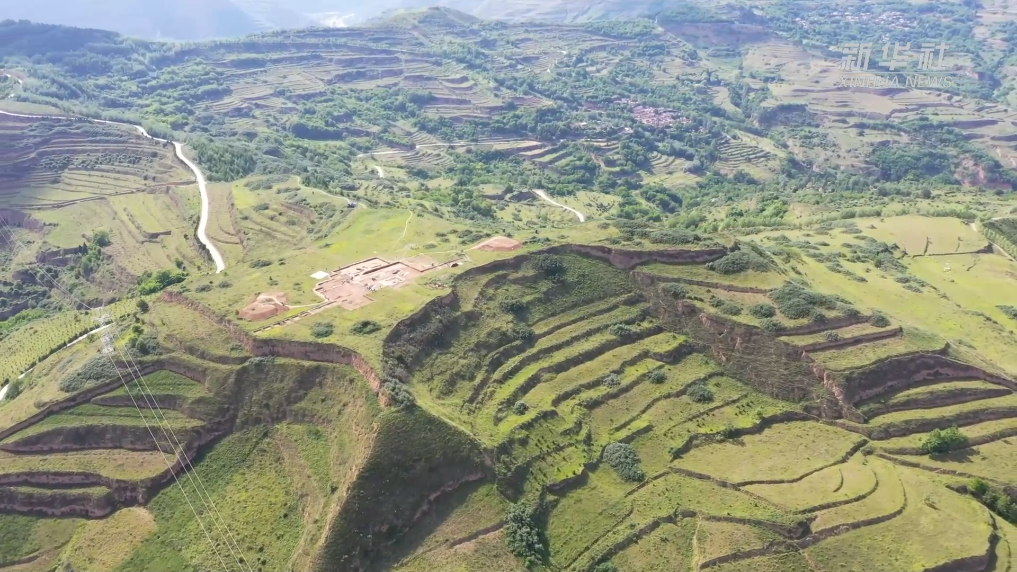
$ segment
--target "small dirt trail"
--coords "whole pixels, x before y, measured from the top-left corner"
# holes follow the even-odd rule
[[[546,202],[571,212],[575,214],[580,222],[585,222],[585,215],[577,210],[559,203],[551,199],[544,190],[538,189],[532,189],[533,193]]]
[[[78,121],[89,121],[95,123],[130,127],[138,131],[141,136],[155,141],[172,143],[175,149],[176,156],[192,171],[198,183],[201,200],[201,211],[197,235],[199,240],[209,251],[216,266],[216,273],[222,272],[226,267],[224,260],[220,252],[214,244],[208,237],[206,232],[209,216],[210,205],[205,178],[199,168],[183,154],[183,144],[179,142],[173,142],[151,136],[142,126],[118,122],[82,117],[51,115],[34,115],[14,113],[0,110],[0,115],[33,119],[60,119]]]
[[[385,179],[386,177],[385,173],[382,167],[376,165],[374,167],[380,179]]]
[[[111,326],[113,324],[107,324],[107,325],[99,327],[88,332],[66,344],[58,350],[54,354],[78,343],[84,340],[91,335],[99,332]],[[0,400],[1,402],[4,398],[11,384],[9,384],[0,389]],[[35,368],[35,365],[19,375],[17,379],[22,379]]]
[[[414,211],[411,211],[404,225],[403,231],[401,235],[395,242],[393,245],[394,246],[400,243],[405,237],[408,231],[408,226],[410,222],[414,215]]]

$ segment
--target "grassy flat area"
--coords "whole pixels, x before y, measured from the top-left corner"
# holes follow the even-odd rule
[[[1017,419],[999,419],[962,427],[961,432],[970,439],[993,434],[999,432],[1013,429],[1017,429]],[[916,433],[910,435],[883,440],[876,443],[879,448],[885,449],[908,448],[918,448],[928,435],[928,433]]]
[[[859,226],[866,229],[865,233],[881,241],[900,245],[908,254],[915,255],[924,253],[928,242],[927,254],[945,254],[975,251],[985,246],[988,241],[980,234],[962,221],[955,218],[938,218],[933,225],[928,218],[917,215],[906,215],[881,219],[858,219]]]
[[[774,425],[758,435],[748,435],[737,440],[707,446],[694,449],[675,462],[675,466],[711,475],[723,480],[735,482],[764,479],[791,479],[836,460],[860,440],[858,436],[839,429],[811,422],[796,422]],[[797,459],[793,465],[785,461],[790,458]]]
[[[874,427],[878,427],[907,422],[916,419],[928,419],[941,418],[956,414],[979,410],[991,407],[998,407],[1017,406],[1017,393],[1006,396],[960,404],[930,409],[919,409],[893,412],[877,417],[868,425]]]
[[[758,557],[726,564],[722,564],[712,568],[715,572],[811,572],[812,569],[806,559],[799,553],[784,554]]]
[[[949,469],[1012,484],[1017,481],[1017,439],[1009,438],[932,457],[910,458],[919,462],[924,465],[938,469]]]
[[[780,538],[776,533],[762,528],[738,523],[707,521],[703,521],[698,524],[698,530],[696,537],[698,544],[698,553],[701,559],[706,560],[734,552],[759,548],[766,545],[770,541]]]
[[[761,503],[756,499],[739,491],[719,486],[707,481],[674,474],[670,474],[640,489],[632,498],[634,509],[633,518],[646,518],[655,515],[663,515],[678,508],[686,508],[707,514],[736,516],[749,519],[782,524],[789,524],[798,519],[774,507]]]
[[[522,570],[517,558],[509,551],[507,539],[503,530],[499,530],[472,541],[449,548],[443,547],[422,554],[418,557],[398,565],[391,569],[395,572],[431,572],[435,570],[454,572],[473,572],[477,570]]]
[[[493,484],[485,484],[477,487],[468,487],[459,492],[451,510],[447,510],[440,522],[420,545],[415,549],[415,555],[409,556],[405,562],[412,560],[418,555],[468,536],[479,530],[495,525],[500,521],[507,506],[505,499],[498,493]]]
[[[628,422],[643,411],[649,403],[667,394],[681,390],[691,382],[717,372],[718,365],[699,354],[692,354],[674,366],[664,366],[662,370],[667,373],[667,380],[660,384],[654,384],[647,381],[641,382],[632,390],[594,409],[591,419],[594,425],[600,428],[613,430]],[[650,359],[647,370],[661,364]],[[673,397],[666,400],[673,401]]]
[[[1006,369],[1017,371],[1017,354],[1011,350],[1015,339],[1004,327],[997,328],[980,317],[963,310],[969,307],[993,316],[999,315],[995,305],[1002,304],[1017,305],[1017,294],[1010,286],[985,289],[989,276],[1004,268],[1009,272],[1017,273],[1017,264],[1001,258],[981,256],[980,261],[992,261],[983,268],[981,262],[962,274],[958,272],[944,273],[941,257],[932,258],[905,259],[904,263],[921,278],[938,287],[948,279],[957,284],[965,284],[969,295],[960,297],[943,286],[943,291],[960,305],[943,303],[943,299],[931,293],[917,294],[904,289],[889,276],[869,275],[867,283],[845,280],[841,275],[829,271],[823,264],[808,258],[797,265],[821,292],[843,296],[856,303],[860,310],[866,308],[887,314],[892,322],[932,332],[951,343],[972,346],[977,353]],[[856,273],[861,272],[861,266],[847,263]],[[935,272],[931,267],[923,271],[927,264],[935,264]],[[1001,322],[1005,319],[1000,315],[997,320]]]
[[[859,411],[868,416],[870,411],[877,413],[884,408],[901,408],[916,407],[933,400],[952,399],[964,400],[964,396],[981,391],[1005,392],[1007,389],[995,384],[979,380],[962,380],[924,385],[904,390],[888,396],[881,396],[868,400],[859,406]]]
[[[866,323],[849,326],[832,330],[842,339],[850,338],[861,335],[892,330],[896,329],[897,326],[892,325],[884,328],[879,328]],[[825,331],[812,334],[789,336],[783,336],[778,339],[793,345],[802,346],[814,343],[827,341],[826,337],[827,333]]]
[[[284,471],[278,470],[283,458],[273,441],[266,439],[267,429],[257,428],[230,435],[214,447],[194,468],[221,517],[229,526],[240,548],[251,564],[263,568],[279,569],[286,568],[298,542],[303,524],[300,515],[300,500],[294,493],[293,483]],[[155,568],[177,569],[222,567],[208,547],[208,542],[178,487],[168,487],[159,493],[148,506],[160,534],[146,536],[117,569],[126,571]],[[211,520],[203,506],[194,506],[201,520],[210,524]]]
[[[139,387],[137,381],[129,385],[130,393],[139,398],[139,390],[143,388],[147,394],[158,395],[162,394],[182,396],[188,398],[195,398],[209,395],[208,390],[200,383],[167,370],[160,370],[144,376],[144,387]],[[112,397],[128,395],[128,389],[122,386],[104,395]]]
[[[246,353],[241,345],[230,336],[227,330],[198,313],[178,304],[157,301],[153,304],[145,319],[159,335],[167,339],[167,345],[180,346],[185,350],[193,348],[216,355],[233,356],[242,356]]]
[[[162,436],[159,427],[167,423],[183,442],[185,430],[202,425],[201,421],[186,416],[176,411],[163,409],[156,417],[156,413],[143,408],[140,414],[135,407],[110,407],[85,403],[46,417],[38,422],[10,436],[2,442],[9,443],[48,430],[79,426],[144,426],[148,423],[160,438]]]
[[[761,272],[750,270],[733,274],[723,274],[710,270],[703,265],[672,265],[660,263],[649,263],[638,267],[638,270],[654,275],[710,282],[727,285],[741,286],[768,289],[779,287],[787,280],[787,276],[776,272]]]
[[[824,469],[797,482],[781,484],[749,485],[745,489],[792,511],[803,511],[822,504],[850,499],[869,492],[877,484],[876,476],[864,456],[857,454],[847,462]]]
[[[989,512],[976,502],[946,488],[931,475],[904,467],[897,468],[908,498],[907,507],[901,515],[886,522],[855,530],[823,541],[807,549],[807,553],[825,569],[864,572],[875,570],[923,570],[965,557],[985,554],[991,530]],[[915,534],[916,530],[934,530],[936,534]]]
[[[559,499],[548,520],[547,530],[551,551],[556,562],[563,566],[579,557],[586,547],[602,535],[607,533],[624,520],[632,508],[631,500],[623,496],[626,489],[631,487],[622,482],[608,470],[598,470],[591,473],[588,482],[585,486],[569,492]]]
[[[674,524],[664,523],[656,530],[633,545],[628,547],[615,556],[611,560],[621,570],[636,570],[648,572],[670,572],[676,570],[685,570],[691,568],[693,555],[693,538],[696,532],[696,523],[694,519],[683,519]]]
[[[79,451],[63,453],[48,453],[44,455],[15,455],[7,453],[0,453],[0,473],[6,474],[30,471],[81,472],[95,473],[106,477],[132,480],[150,477],[166,469],[168,463],[173,463],[172,455],[165,456],[159,452],[135,452],[119,450],[97,450],[93,451]]]
[[[878,482],[878,487],[871,495],[860,501],[821,511],[817,513],[817,517],[812,523],[811,527],[814,532],[891,513],[900,508],[905,502],[904,494],[896,466],[884,460],[870,457],[866,461],[874,473]]]
[[[155,521],[151,513],[144,507],[132,507],[119,510],[105,519],[86,521],[77,529],[65,552],[64,561],[65,565],[79,570],[115,570],[143,540],[155,531]]]
[[[0,562],[9,562],[58,547],[66,545],[84,520],[75,518],[42,518],[10,514],[0,515]],[[37,561],[32,563],[39,566],[40,562]]]
[[[913,329],[905,329],[901,336],[875,341],[840,349],[832,349],[814,352],[810,354],[818,361],[830,369],[840,371],[861,367],[882,359],[911,352],[939,350],[943,347],[944,341],[937,336]]]

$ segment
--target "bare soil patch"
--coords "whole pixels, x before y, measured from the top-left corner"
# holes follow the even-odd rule
[[[522,245],[521,243],[513,239],[501,236],[495,236],[475,246],[474,249],[488,251],[513,251],[519,249]]]
[[[270,292],[257,294],[252,301],[239,312],[239,316],[243,319],[251,321],[257,321],[264,320],[285,312],[291,308],[287,305],[288,295],[286,292]]]

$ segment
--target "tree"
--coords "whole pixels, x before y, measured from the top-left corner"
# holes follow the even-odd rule
[[[920,450],[925,454],[932,455],[945,453],[957,449],[962,448],[967,445],[968,439],[956,426],[945,429],[936,429],[931,432],[920,445]]]
[[[645,480],[645,474],[640,465],[640,460],[636,451],[630,444],[618,442],[613,442],[604,447],[603,453],[603,458],[606,463],[615,470],[623,480],[635,482],[639,482]]]
[[[144,299],[139,299],[136,303],[138,310],[143,313],[147,313],[149,311],[150,307],[147,301],[143,300]]]

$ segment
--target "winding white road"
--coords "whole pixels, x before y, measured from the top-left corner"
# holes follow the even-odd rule
[[[538,189],[531,189],[531,191],[544,201],[561,208],[571,212],[575,214],[580,222],[585,222],[585,218],[584,214],[577,210],[559,203],[550,198],[544,190]]]
[[[206,232],[209,217],[210,205],[205,178],[199,168],[183,154],[183,144],[179,142],[171,142],[174,146],[176,155],[193,173],[197,181],[201,198],[201,211],[197,233],[198,239],[209,251],[216,266],[216,273],[222,272],[227,267],[220,251],[208,237]],[[69,116],[20,114],[0,110],[0,114],[15,117],[35,119],[65,119],[131,127],[137,130],[142,136],[155,141],[166,142],[170,141],[154,137],[147,132],[143,127],[137,125],[97,119]]]

